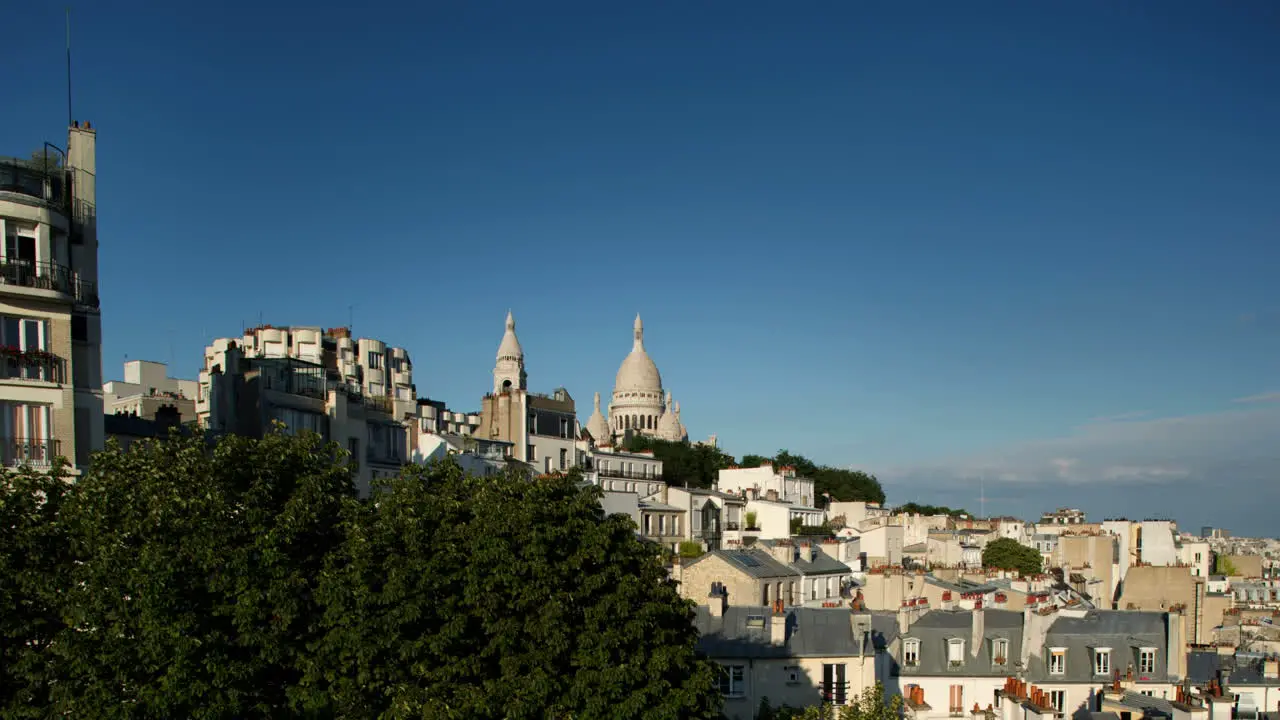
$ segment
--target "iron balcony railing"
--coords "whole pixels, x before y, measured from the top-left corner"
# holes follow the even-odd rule
[[[595,471],[601,478],[640,480],[656,481],[661,480],[661,475],[649,474],[641,472],[630,471],[614,469],[601,469],[597,468]]]
[[[63,265],[45,261],[33,261],[7,258],[0,260],[0,284],[51,290],[71,296],[77,304],[95,308],[99,307],[99,299],[95,283],[81,279],[78,273]]]
[[[63,384],[65,380],[65,359],[46,351],[38,350],[26,351],[13,347],[0,347],[0,379],[13,380],[32,380]]]
[[[824,701],[830,703],[838,705],[845,705],[847,698],[847,692],[850,685],[848,682],[828,681],[823,681],[821,690]]]
[[[11,192],[35,198],[59,207],[65,205],[65,182],[63,172],[55,166],[44,167],[44,163],[38,163],[14,159],[5,158],[0,160],[0,192]]]
[[[0,463],[7,467],[15,467],[27,464],[38,467],[46,467],[52,464],[53,459],[60,454],[60,441],[53,439],[36,439],[16,437],[0,437]]]

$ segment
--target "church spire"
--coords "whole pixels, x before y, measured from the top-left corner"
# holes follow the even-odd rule
[[[644,351],[643,340],[643,326],[640,315],[638,312],[634,324],[634,339],[633,350]]]
[[[505,330],[497,354],[497,362],[494,369],[494,394],[511,390],[526,390],[527,375],[525,371],[523,351],[515,332],[515,321],[512,313],[509,309],[505,322]]]

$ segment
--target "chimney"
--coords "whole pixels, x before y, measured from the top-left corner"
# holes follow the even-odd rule
[[[858,646],[860,655],[874,654],[874,648],[872,638],[872,617],[871,613],[855,607],[850,613],[851,625],[854,642]]]
[[[904,601],[897,613],[898,625],[898,630],[900,635],[905,635],[909,629],[913,619],[912,615],[913,609]]]
[[[785,646],[787,633],[786,628],[788,617],[781,599],[774,601],[773,610],[770,626],[770,641],[773,646]]]
[[[727,592],[721,582],[713,582],[708,598],[708,605],[711,617],[718,618],[723,617],[725,611],[728,603]]]
[[[1184,617],[1181,612],[1171,611],[1166,613],[1167,627],[1167,646],[1165,655],[1168,664],[1167,673],[1173,677],[1180,678],[1185,676],[1185,666],[1188,649],[1185,638],[1184,625]]]
[[[976,658],[982,648],[985,635],[985,612],[983,608],[982,601],[978,600],[975,604],[974,608],[971,612],[971,633],[970,652],[972,657]]]
[[[778,562],[788,565],[795,561],[795,549],[790,540],[776,540],[769,549],[771,556]]]

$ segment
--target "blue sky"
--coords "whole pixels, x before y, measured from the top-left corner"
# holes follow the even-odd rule
[[[225,2],[198,8],[161,3],[83,3],[73,10],[77,116],[98,126],[104,374],[118,378],[124,356],[172,361],[175,374],[193,377],[208,339],[237,334],[244,323],[345,325],[411,350],[419,392],[473,409],[487,387],[506,309],[514,309],[534,389],[565,385],[588,413],[592,392],[609,392],[637,311],[646,319],[647,343],[695,438],[715,433],[731,454],[789,449],[822,462],[875,470],[893,501],[940,501],[977,508],[978,477],[986,476],[987,511],[1030,515],[1060,504],[1080,505],[1096,516],[1170,514],[1186,525],[1272,533],[1280,460],[1280,384],[1280,135],[1280,6],[1273,2],[747,2],[311,3],[303,13],[278,3]],[[66,118],[62,5],[22,3],[8,10],[6,112],[0,114],[0,151],[18,155],[47,139],[61,143]]]

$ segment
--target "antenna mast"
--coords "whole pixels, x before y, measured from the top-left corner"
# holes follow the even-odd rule
[[[72,78],[71,45],[70,6],[66,7],[66,61],[67,83],[67,89],[68,129],[72,126],[73,121],[72,102]]]

